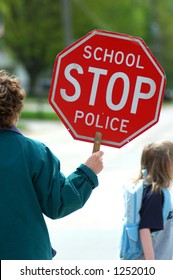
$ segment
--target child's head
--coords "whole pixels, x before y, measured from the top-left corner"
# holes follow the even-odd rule
[[[142,170],[146,168],[148,174],[146,180],[153,183],[153,190],[157,190],[163,187],[169,187],[170,183],[173,178],[173,142],[164,140],[163,141],[159,141],[151,143],[145,146],[142,153],[141,160],[141,178],[142,176]]]
[[[0,70],[0,126],[1,128],[6,127],[10,127],[17,122],[17,118],[18,120],[23,105],[22,100],[24,99],[25,95],[24,90],[21,88],[19,80],[15,77],[13,76],[9,76],[7,72],[3,70]]]

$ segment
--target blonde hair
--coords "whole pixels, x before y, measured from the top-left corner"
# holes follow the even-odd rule
[[[140,173],[138,179],[142,179],[143,177],[143,170],[146,170],[147,172],[145,180],[148,182],[152,183],[152,190],[155,191],[161,190],[162,188],[166,188],[170,186],[171,180],[172,180],[170,172],[170,167],[172,163],[173,166],[173,142],[165,140],[161,141],[159,141],[151,143],[150,143],[144,147],[141,157],[141,168]]]
[[[1,128],[6,127],[10,127],[14,124],[14,120],[17,120],[21,112],[23,105],[22,101],[25,97],[25,93],[23,89],[22,89],[20,85],[20,81],[14,76],[10,76],[5,70],[0,70],[0,126]]]

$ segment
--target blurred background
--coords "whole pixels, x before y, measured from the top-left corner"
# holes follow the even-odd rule
[[[115,32],[123,33],[142,38],[160,63],[166,73],[167,79],[167,86],[159,123],[138,137],[121,149],[115,149],[107,147],[102,148],[105,152],[104,161],[105,168],[100,177],[100,187],[96,189],[84,208],[69,216],[58,221],[51,221],[46,218],[53,246],[59,251],[55,259],[113,259],[118,258],[117,251],[123,209],[122,205],[122,180],[129,176],[138,168],[141,150],[146,142],[156,140],[161,137],[169,139],[173,139],[171,130],[173,115],[172,111],[173,69],[173,0],[167,0],[68,0],[0,0],[0,69],[6,69],[20,78],[27,95],[24,108],[19,125],[27,136],[40,140],[49,146],[61,160],[63,174],[68,175],[83,160],[91,154],[92,144],[79,141],[74,141],[61,122],[57,122],[58,118],[48,103],[48,97],[54,62],[57,54],[72,43],[94,29],[102,29]]]

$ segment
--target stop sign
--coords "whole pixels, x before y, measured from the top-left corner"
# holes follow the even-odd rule
[[[158,122],[161,107],[166,83],[166,77],[164,72],[158,62],[142,39],[122,34],[99,30],[93,30],[57,55],[55,62],[50,91],[49,97],[49,101],[51,105],[71,134],[75,139],[93,142],[96,132],[102,132],[102,144],[114,147],[121,147],[145,131]]]

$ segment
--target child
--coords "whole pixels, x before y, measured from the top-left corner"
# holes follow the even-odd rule
[[[141,160],[141,170],[139,176],[137,180],[144,178],[150,184],[146,191],[144,195],[142,206],[140,212],[141,219],[139,226],[139,233],[142,245],[143,251],[143,255],[138,259],[155,260],[173,260],[173,208],[170,204],[170,212],[164,225],[163,220],[162,212],[163,200],[163,195],[161,191],[164,188],[170,188],[171,182],[173,178],[173,142],[169,141],[159,141],[157,142],[151,143],[145,146],[142,153]],[[157,235],[151,236],[152,232],[155,232],[158,231]],[[145,169],[145,176],[144,174]]]
[[[4,71],[0,71],[0,195],[0,260],[50,260],[54,256],[55,252],[51,247],[48,230],[44,218],[43,214],[52,219],[57,219],[65,216],[81,208],[86,203],[92,192],[98,185],[98,180],[97,175],[103,168],[102,158],[103,152],[100,151],[92,155],[71,174],[66,178],[61,172],[59,159],[42,143],[26,137],[20,132],[16,126],[23,105],[24,93],[17,78],[10,76]]]

